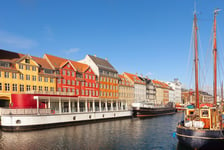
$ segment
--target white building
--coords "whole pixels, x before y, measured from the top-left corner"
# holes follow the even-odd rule
[[[173,79],[175,80],[170,82],[166,82],[173,90],[173,99],[172,96],[169,98],[172,98],[170,99],[169,100],[175,103],[182,103],[181,100],[181,88],[182,84],[181,83],[178,79]],[[171,96],[172,95],[172,89],[171,91],[170,89],[169,93],[171,93]]]

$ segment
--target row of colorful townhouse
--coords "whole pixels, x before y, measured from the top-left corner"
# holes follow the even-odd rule
[[[146,100],[155,103],[164,104],[170,101],[174,101],[176,102],[181,101],[178,99],[174,100],[174,97],[178,97],[174,91],[178,89],[182,85],[172,82],[166,83],[161,81],[153,80],[133,74],[128,73],[118,74],[118,72],[110,63],[107,59],[103,59],[92,55],[87,55],[83,60],[75,61],[47,54],[44,55],[43,58],[32,56],[28,54],[22,54],[10,51],[0,49],[0,107],[21,108],[25,108],[34,107],[24,101],[24,102],[12,100],[12,94],[34,94],[61,95],[79,98],[80,103],[69,104],[70,105],[83,105],[83,108],[87,107],[93,109],[103,109],[110,110],[127,109],[131,108],[131,103],[135,101],[144,101]],[[85,101],[84,104],[80,101]],[[67,103],[62,104],[64,105],[68,105]],[[169,86],[170,84],[175,86]]]

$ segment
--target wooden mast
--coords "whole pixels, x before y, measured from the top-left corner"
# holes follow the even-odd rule
[[[198,30],[197,26],[197,22],[196,11],[194,14],[194,41],[195,57],[195,61],[194,59],[195,63],[195,82],[196,98],[196,108],[199,108],[199,94],[198,79],[198,50],[197,35],[197,30]]]
[[[217,8],[214,12],[214,20],[213,35],[213,54],[214,64],[213,62],[214,68],[214,72],[213,79],[214,77],[213,82],[213,90],[214,94],[213,92],[214,98],[214,105],[218,104],[217,103],[217,50],[216,35],[216,16],[219,10]]]

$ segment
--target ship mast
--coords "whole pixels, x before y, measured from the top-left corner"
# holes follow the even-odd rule
[[[195,90],[196,94],[196,108],[199,108],[199,94],[198,79],[198,50],[197,31],[198,30],[197,26],[197,22],[196,11],[194,14],[194,27],[193,25],[194,29],[193,27],[194,31],[194,41],[195,57],[195,61],[194,59],[195,63],[195,88],[196,92]]]
[[[214,98],[214,105],[218,104],[217,103],[217,50],[216,35],[216,16],[220,10],[216,9],[214,12],[214,20],[213,35],[213,54],[214,64],[213,62],[214,68],[214,72],[213,79],[214,77],[213,82],[213,90],[214,94],[213,92]]]

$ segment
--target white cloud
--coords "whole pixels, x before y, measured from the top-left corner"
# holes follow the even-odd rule
[[[78,52],[79,51],[81,50],[78,48],[71,48],[69,49],[64,51],[67,55]]]
[[[27,49],[35,47],[37,44],[37,42],[33,40],[20,36],[16,35],[13,34],[5,31],[1,31],[0,29],[0,44],[3,45],[5,46],[3,47],[18,48]]]

